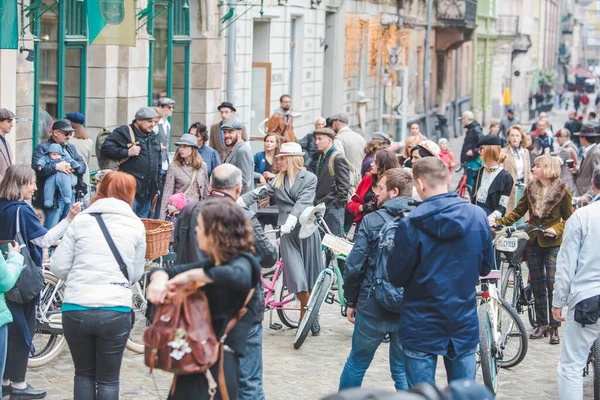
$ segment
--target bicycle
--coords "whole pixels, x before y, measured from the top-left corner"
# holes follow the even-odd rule
[[[463,169],[464,173],[460,180],[458,185],[455,191],[459,197],[470,202],[473,194],[473,188],[467,184],[468,180],[469,174],[474,174],[477,170],[466,166],[466,163],[462,163],[459,167],[456,168],[454,172],[458,173]]]
[[[312,289],[309,299],[304,317],[300,323],[295,337],[294,348],[299,349],[304,342],[310,330],[318,316],[322,307],[325,302],[332,304],[337,301],[341,307],[341,313],[344,317],[346,306],[343,291],[343,279],[341,271],[338,265],[338,258],[343,259],[352,250],[352,243],[342,238],[337,237],[332,234],[323,218],[325,207],[322,203],[317,206],[307,208],[298,219],[302,226],[300,233],[300,238],[304,238],[313,234],[316,230],[320,229],[324,232],[324,236],[322,240],[322,246],[325,250],[325,252],[330,254],[330,260],[318,277]],[[335,295],[330,292],[334,278],[337,278],[338,284],[338,300],[335,300]]]
[[[496,287],[497,282],[500,278],[500,271],[494,270],[488,275],[480,278],[481,291],[477,291],[478,307],[477,312],[479,328],[480,341],[478,349],[478,363],[481,368],[484,384],[496,394],[498,382],[497,376],[500,367],[508,368],[517,365],[525,358],[528,347],[528,341],[524,325],[516,311],[498,294]]]
[[[590,350],[587,361],[586,366],[584,369],[583,374],[584,377],[589,375],[589,368],[591,364],[594,371],[593,382],[593,386],[594,400],[600,400],[600,336],[594,342]]]
[[[493,228],[499,231],[494,240],[494,246],[499,255],[500,261],[508,263],[502,278],[500,293],[503,298],[520,314],[527,308],[528,319],[532,327],[536,328],[535,300],[531,286],[529,283],[525,286],[523,282],[521,258],[529,239],[529,234],[524,230],[530,228],[529,224],[526,223],[522,224],[517,224],[510,227],[505,227],[501,225],[494,225]],[[529,231],[529,233],[538,232],[543,233],[547,233],[543,227],[538,227]]]

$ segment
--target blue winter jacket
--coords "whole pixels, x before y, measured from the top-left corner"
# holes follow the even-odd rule
[[[489,274],[494,263],[491,233],[485,213],[481,208],[466,202],[452,192],[431,197],[418,206],[412,213],[401,221],[396,231],[395,246],[388,259],[387,268],[390,282],[398,287],[404,287],[403,312],[400,319],[400,336],[404,347],[412,350],[440,355],[448,355],[451,343],[457,355],[473,350],[479,342],[476,302],[476,287],[479,277]]]
[[[352,250],[346,259],[346,266],[344,272],[344,296],[348,305],[354,307],[358,306],[358,311],[364,315],[375,318],[389,320],[398,320],[399,314],[389,312],[378,304],[372,291],[375,283],[375,269],[379,251],[379,233],[385,224],[403,213],[407,215],[414,207],[414,199],[407,197],[397,197],[386,201],[380,210],[366,215],[362,220]]]

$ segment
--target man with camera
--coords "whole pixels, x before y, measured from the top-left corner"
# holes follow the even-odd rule
[[[567,221],[563,237],[563,242],[557,257],[556,271],[552,307],[553,318],[564,323],[564,334],[558,371],[559,399],[583,399],[583,390],[582,371],[586,364],[589,350],[600,333],[600,323],[598,319],[600,312],[600,249],[596,243],[600,235],[600,165],[594,169],[591,184],[595,195],[590,205],[577,210]],[[562,315],[562,310],[566,305],[568,309],[566,317]]]

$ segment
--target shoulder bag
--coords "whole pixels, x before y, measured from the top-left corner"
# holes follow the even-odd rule
[[[43,271],[41,267],[35,264],[31,257],[27,243],[23,238],[20,228],[20,205],[16,214],[16,232],[14,240],[18,243],[21,255],[24,257],[24,267],[14,287],[5,294],[5,298],[10,301],[15,303],[24,304],[28,303],[38,297],[44,286],[45,281]]]

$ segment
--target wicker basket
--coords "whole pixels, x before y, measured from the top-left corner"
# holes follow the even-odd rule
[[[142,218],[146,231],[146,241],[147,247],[145,256],[146,260],[152,260],[168,254],[171,235],[174,228],[173,223],[166,221]]]

